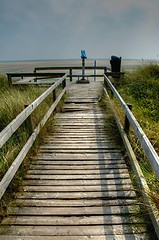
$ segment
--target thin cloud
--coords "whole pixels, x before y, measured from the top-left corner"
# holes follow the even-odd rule
[[[65,58],[79,58],[81,48],[86,49],[90,57],[109,57],[113,52],[127,58],[153,58],[157,53],[159,34],[158,30],[159,26],[159,17],[158,13],[159,5],[159,0],[139,0],[137,1],[131,0],[46,0],[2,0],[0,3],[0,28],[1,32],[0,47],[0,60],[28,59]]]

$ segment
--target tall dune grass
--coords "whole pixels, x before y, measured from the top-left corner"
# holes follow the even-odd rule
[[[20,112],[24,109],[24,105],[29,105],[47,89],[43,87],[23,86],[16,86],[9,87],[7,82],[6,75],[0,75],[0,100],[1,104],[0,119],[0,131],[2,131]],[[29,136],[29,130],[25,123],[13,134],[13,135],[2,148],[0,152],[0,178],[2,178],[9,167],[17,155],[24,145],[27,140]],[[10,197],[18,187],[21,183],[21,181],[29,163],[29,154],[18,171],[12,183],[8,188],[5,197],[5,201],[0,201],[4,208],[4,202],[7,203],[6,199]],[[46,100],[42,103],[38,107],[32,114],[32,119],[33,129],[35,128],[49,108],[52,103],[52,96],[48,96]],[[48,125],[41,132],[41,136],[42,136],[53,127],[53,118],[51,118]],[[32,150],[31,154],[34,154],[35,149],[34,147],[34,151]],[[40,137],[36,140],[39,141]],[[34,146],[38,144],[36,144],[36,142]]]
[[[151,64],[144,65],[140,67],[135,71],[126,73],[123,84],[118,86],[118,90],[125,101],[125,102],[130,103],[133,105],[132,111],[141,126],[151,142],[158,154],[159,154],[159,66],[156,64],[149,63]],[[135,137],[131,137],[131,141],[138,160],[152,192],[152,195],[159,209],[159,182],[152,171],[150,165],[139,144],[138,141]],[[133,132],[131,130],[131,136],[133,136]],[[119,110],[117,106],[118,112]]]

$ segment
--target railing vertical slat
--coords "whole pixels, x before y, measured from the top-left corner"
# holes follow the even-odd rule
[[[72,69],[71,67],[69,71],[70,77],[70,82],[72,82]]]

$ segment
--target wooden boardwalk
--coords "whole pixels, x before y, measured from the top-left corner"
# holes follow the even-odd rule
[[[114,144],[112,139],[106,134],[103,123],[104,115],[101,111],[98,105],[100,82],[92,82],[89,84],[78,84],[72,83],[68,88],[69,96],[63,109],[63,112],[56,115],[56,130],[46,137],[45,142],[39,149],[37,156],[33,159],[32,163],[25,177],[21,191],[16,194],[16,200],[8,210],[8,214],[1,224],[0,231],[0,240],[87,240],[121,240],[150,239],[148,235],[146,227],[140,213],[140,205],[138,202],[121,150]]]

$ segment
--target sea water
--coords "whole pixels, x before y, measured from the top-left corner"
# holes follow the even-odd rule
[[[66,67],[66,66],[70,67],[77,66],[82,66],[82,64],[81,59],[72,59],[70,60],[64,59],[62,60],[38,60],[18,61],[10,61],[0,62],[0,73],[4,73],[23,72],[33,72],[35,67]],[[148,62],[149,61],[139,60],[130,60],[122,59],[121,65],[121,69],[122,71],[131,70],[135,69],[135,68]],[[85,64],[87,66],[94,66],[96,60],[96,66],[104,66],[110,68],[110,60],[108,59],[86,59]],[[60,70],[60,72],[66,72],[66,70]]]

